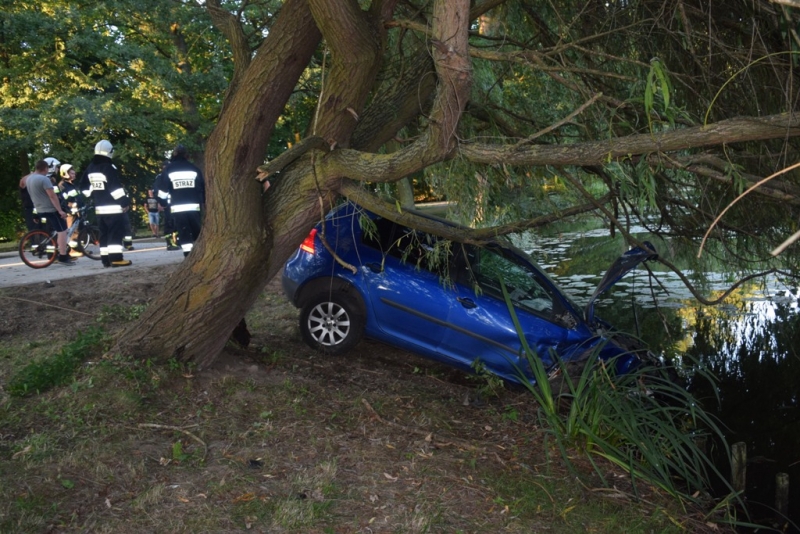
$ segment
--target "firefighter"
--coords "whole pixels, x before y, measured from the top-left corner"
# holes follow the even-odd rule
[[[51,182],[55,185],[59,177],[57,176],[60,165],[60,161],[53,157],[48,157],[43,159],[48,163],[47,177],[51,179]]]
[[[68,213],[67,222],[68,229],[71,226],[80,209],[83,205],[84,201],[74,182],[76,177],[76,172],[71,164],[61,164],[59,174],[61,180],[58,185],[62,199],[62,208]],[[75,233],[68,244],[74,249],[77,245],[77,233]]]
[[[82,174],[79,187],[84,196],[93,200],[96,218],[100,233],[100,248],[103,267],[118,267],[131,265],[132,261],[123,259],[123,240],[126,228],[125,221],[130,204],[130,199],[122,185],[117,167],[111,162],[114,149],[112,144],[107,140],[102,140],[95,145],[93,160]]]
[[[66,205],[66,211],[73,216],[78,213],[79,208],[83,206],[83,200],[74,182],[76,176],[76,172],[74,168],[71,164],[62,164],[60,168],[59,175],[61,179],[60,183],[58,184],[63,200]]]
[[[169,198],[169,208],[177,230],[179,243],[185,258],[190,253],[201,229],[201,208],[205,202],[205,188],[203,175],[199,168],[187,160],[188,150],[182,145],[178,145],[173,152],[169,165],[161,172],[162,182],[166,186],[166,191],[159,188],[159,198],[163,203]]]

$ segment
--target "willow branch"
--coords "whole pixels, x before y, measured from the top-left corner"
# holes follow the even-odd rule
[[[753,185],[746,190],[729,203],[715,219],[709,227],[704,235],[699,248],[697,258],[701,256],[704,245],[709,235],[714,227],[729,209],[741,199],[748,194],[770,180],[778,176],[794,169],[800,167],[800,162],[776,172]]]
[[[539,131],[516,143],[513,147],[517,148],[530,143],[537,138],[550,132],[556,129],[567,122],[571,121],[575,117],[580,114],[588,107],[598,100],[602,95],[602,93],[597,93],[585,103],[561,120]]]
[[[268,163],[258,167],[258,173],[256,180],[263,183],[271,175],[279,172],[292,163],[311,150],[325,148],[329,147],[324,139],[320,137],[312,136],[304,139]]]
[[[520,232],[534,228],[541,227],[566,218],[596,210],[598,205],[607,204],[613,196],[609,194],[582,205],[575,206],[547,215],[504,225],[475,229],[462,226],[441,223],[428,217],[422,217],[407,209],[398,209],[396,204],[385,202],[363,188],[361,184],[346,179],[339,188],[340,193],[354,203],[370,211],[399,224],[412,227],[421,231],[439,236],[455,242],[478,245],[487,243],[497,236]]]

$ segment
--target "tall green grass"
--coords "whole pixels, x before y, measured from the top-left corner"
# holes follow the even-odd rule
[[[580,374],[570,377],[568,367],[555,353],[550,355],[552,361],[557,361],[563,376],[563,387],[554,392],[547,370],[533,349],[527,344],[505,286],[501,280],[501,286],[534,379],[534,384],[518,369],[521,381],[539,405],[540,421],[555,441],[565,462],[572,468],[571,451],[577,451],[584,454],[591,462],[597,475],[608,485],[597,459],[601,458],[618,466],[628,474],[634,492],[638,492],[637,485],[643,481],[661,488],[679,500],[697,502],[699,497],[708,497],[713,477],[724,483],[725,479],[705,449],[705,444],[713,442],[722,447],[722,455],[730,461],[730,451],[722,431],[715,420],[690,393],[672,379],[667,369],[656,362],[643,362],[641,366],[621,375],[616,374],[614,360],[602,361],[598,357],[603,345],[596,346],[590,353]]]

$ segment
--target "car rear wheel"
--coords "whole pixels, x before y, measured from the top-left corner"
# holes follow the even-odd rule
[[[300,328],[303,339],[310,346],[315,349],[328,354],[340,354],[352,348],[360,341],[363,336],[365,321],[364,314],[354,298],[342,292],[323,291],[307,300],[300,313]]]

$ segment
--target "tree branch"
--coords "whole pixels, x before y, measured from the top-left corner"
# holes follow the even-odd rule
[[[223,102],[228,101],[236,91],[251,60],[250,50],[243,30],[238,20],[221,6],[220,0],[207,0],[206,5],[209,15],[213,23],[227,39],[230,45],[233,57],[234,71]]]
[[[574,206],[551,214],[505,225],[475,229],[462,226],[454,226],[440,223],[427,217],[421,217],[406,209],[398,209],[397,205],[382,200],[368,191],[361,184],[348,180],[344,180],[339,189],[342,195],[358,205],[389,220],[456,242],[471,244],[485,244],[497,236],[520,232],[534,228],[545,226],[559,220],[580,214],[596,210],[598,205],[607,204],[613,197],[609,194],[586,204]]]
[[[559,166],[597,166],[643,154],[675,151],[740,142],[800,136],[800,115],[785,113],[757,118],[735,118],[701,126],[677,129],[655,134],[638,134],[599,141],[561,145],[535,145],[516,148],[510,145],[462,142],[450,157],[458,156],[475,163],[498,165]],[[337,149],[320,159],[317,169],[321,176],[334,177],[345,176],[357,181],[380,183],[394,182],[441,160],[445,156],[438,150],[430,150],[430,138],[424,137],[401,150],[388,154],[365,153],[349,149]]]
[[[322,137],[311,136],[304,139],[268,163],[258,167],[258,173],[256,180],[263,183],[271,175],[279,172],[311,150],[315,149],[330,148]]]
[[[460,146],[459,155],[475,163],[518,165],[595,165],[628,158],[633,155],[657,152],[667,152],[739,142],[793,137],[800,136],[800,115],[783,113],[764,117],[749,117],[729,119],[702,126],[670,130],[662,133],[638,134],[606,140],[568,145],[538,145],[520,148],[472,143],[464,143]]]

